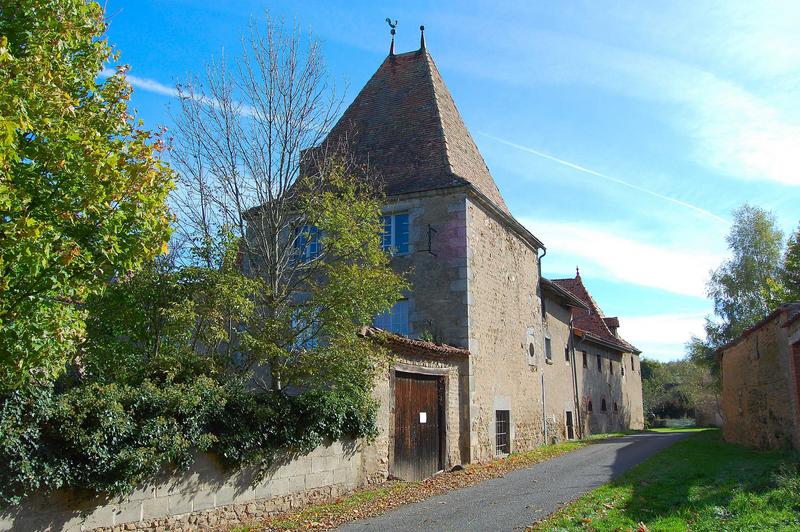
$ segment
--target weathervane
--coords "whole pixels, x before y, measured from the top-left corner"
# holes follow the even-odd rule
[[[396,31],[395,29],[399,21],[395,20],[393,24],[391,20],[388,16],[386,19],[385,19],[391,29],[390,28],[390,33],[392,37],[391,41],[390,50],[390,55],[394,55],[394,38]]]

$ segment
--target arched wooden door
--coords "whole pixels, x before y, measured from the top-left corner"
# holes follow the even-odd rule
[[[443,468],[443,453],[445,437],[444,408],[444,380],[439,376],[399,372],[395,373],[395,419],[393,476],[405,480],[420,480],[432,475]]]

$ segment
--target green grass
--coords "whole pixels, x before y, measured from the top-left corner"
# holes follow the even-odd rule
[[[718,429],[689,429],[693,435],[649,459],[613,482],[600,487],[560,510],[545,521],[535,524],[534,529],[557,530],[639,530],[660,531],[690,530],[695,531],[738,530],[800,530],[800,464],[796,456],[779,452],[760,452],[722,442]],[[681,432],[687,429],[654,429],[658,432]]]

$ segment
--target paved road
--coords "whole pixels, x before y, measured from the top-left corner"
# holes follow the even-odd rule
[[[688,435],[684,433],[659,434],[646,433],[605,440],[564,455],[477,485],[453,491],[416,503],[400,507],[384,515],[351,523],[339,529],[346,531],[378,530],[382,532],[395,531],[424,530],[448,531],[453,530],[518,530],[554,512],[559,506],[605,483],[649,457]]]

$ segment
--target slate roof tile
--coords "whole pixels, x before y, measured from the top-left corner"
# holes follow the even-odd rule
[[[508,209],[486,165],[465,125],[445,84],[427,50],[420,50],[387,57],[331,130],[325,142],[337,144],[344,140],[359,162],[365,164],[383,180],[385,194],[393,195],[460,186],[471,184],[507,214]]]

